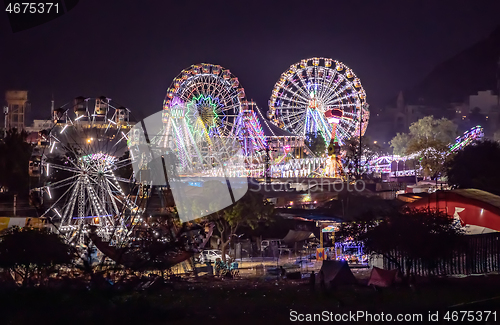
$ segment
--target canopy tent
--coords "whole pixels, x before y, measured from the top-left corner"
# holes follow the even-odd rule
[[[320,281],[322,276],[326,284],[330,283],[335,285],[352,284],[356,284],[357,281],[348,265],[346,261],[324,260],[321,269],[319,273],[319,277]]]
[[[294,242],[299,242],[310,238],[314,238],[315,237],[313,233],[309,231],[305,231],[289,230],[288,234],[283,238],[283,241],[288,245],[296,243]]]

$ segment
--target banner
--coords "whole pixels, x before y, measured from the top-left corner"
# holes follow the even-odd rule
[[[323,248],[317,248],[316,255],[316,259],[317,261],[321,261],[325,260],[325,249]]]

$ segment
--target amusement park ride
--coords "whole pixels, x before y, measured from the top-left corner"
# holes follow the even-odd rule
[[[339,177],[343,173],[338,149],[349,138],[363,135],[368,124],[358,122],[368,120],[369,114],[366,96],[359,79],[350,69],[340,62],[325,58],[310,58],[294,64],[280,77],[273,90],[266,119],[261,111],[254,102],[245,98],[245,92],[238,80],[229,70],[217,65],[207,64],[194,65],[184,70],[176,77],[167,91],[163,113],[164,127],[154,132],[153,141],[158,148],[166,148],[177,155],[179,161],[178,172],[182,175],[224,175],[232,177]],[[312,135],[321,137],[326,144],[336,148],[317,157],[304,143]]]
[[[303,177],[343,177],[340,147],[350,138],[363,136],[368,125],[369,113],[365,92],[359,79],[350,68],[338,61],[326,58],[309,58],[293,64],[282,75],[272,91],[267,118],[252,100],[247,100],[244,89],[230,70],[211,64],[197,64],[181,71],[167,90],[160,119],[155,117],[136,124],[130,121],[130,111],[105,97],[93,98],[76,97],[73,102],[53,111],[53,128],[40,132],[40,142],[34,150],[29,169],[33,185],[30,195],[32,204],[42,211],[41,216],[50,220],[70,242],[80,246],[90,234],[89,225],[96,226],[99,239],[114,244],[125,242],[131,233],[131,225],[135,225],[145,212],[145,201],[150,194],[151,177],[148,165],[155,157],[163,159],[169,154],[174,156],[175,172],[180,176],[210,176],[272,178]],[[321,137],[329,150],[318,157],[304,143],[312,135]],[[371,163],[375,171],[390,171],[390,164],[406,157],[381,157]],[[481,133],[479,126],[450,148],[453,152]]]
[[[129,110],[123,107],[118,107],[107,97],[92,98],[76,97],[73,102],[53,110],[53,128],[42,132],[38,145],[33,152],[29,170],[31,178],[32,188],[30,192],[30,202],[41,211],[41,218],[50,219],[68,239],[70,243],[80,242],[86,230],[80,225],[87,224],[99,225],[99,235],[109,241],[121,241],[126,234],[125,224],[141,211],[136,200],[131,199],[139,189],[128,173],[131,163],[127,143],[127,134],[132,126],[129,121]],[[117,215],[123,216],[117,221]]]

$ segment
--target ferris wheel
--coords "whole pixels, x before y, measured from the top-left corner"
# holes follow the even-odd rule
[[[204,63],[195,65],[183,70],[173,81],[167,91],[163,112],[164,134],[157,139],[162,139],[164,147],[169,148],[176,153],[180,161],[180,169],[184,172],[190,172],[204,170],[227,163],[227,159],[233,156],[239,146],[237,138],[234,136],[237,128],[236,123],[245,94],[244,89],[240,85],[238,79],[229,70],[217,65]]]
[[[366,102],[366,94],[359,79],[352,70],[340,62],[327,58],[310,58],[291,65],[289,69],[283,73],[273,89],[269,104],[268,116],[277,126],[295,134],[305,136],[321,134],[327,144],[332,139],[336,138],[341,146],[350,137],[363,135],[367,127],[369,115],[368,106]]]
[[[34,150],[32,159],[39,163],[30,165],[30,177],[38,179],[37,186],[30,191],[30,199],[41,212],[41,216],[51,221],[67,239],[70,243],[81,244],[88,230],[86,226],[91,225],[97,226],[97,234],[103,239],[116,242],[124,239],[131,222],[140,211],[138,201],[140,187],[134,181],[130,152],[127,145],[131,124],[129,120],[129,110],[115,104],[107,97],[91,98],[77,97],[73,102],[53,111],[53,126]]]

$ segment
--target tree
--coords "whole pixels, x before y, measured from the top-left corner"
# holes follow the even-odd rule
[[[411,275],[411,267],[416,263],[421,263],[430,273],[438,263],[446,260],[461,243],[463,232],[459,226],[454,221],[452,217],[441,211],[405,209],[405,210],[387,214],[379,220],[368,220],[364,222],[348,223],[342,224],[336,236],[336,240],[340,241],[351,238],[364,244],[365,252],[381,255],[396,264],[400,272],[408,279]]]
[[[61,237],[44,229],[39,230],[35,229],[25,229],[13,228],[2,236],[0,244],[0,267],[11,271],[21,277],[23,286],[29,286],[31,283],[30,279],[35,275],[40,279],[46,278],[52,273],[57,272],[58,266],[70,264],[76,256],[72,247],[63,242]]]
[[[31,145],[26,142],[27,133],[23,131],[20,134],[16,129],[6,130],[6,136],[0,144],[0,171],[10,171],[0,173],[0,186],[6,186],[10,192],[25,194],[28,195],[29,185],[29,175],[28,170],[29,162],[32,151]]]
[[[432,116],[427,116],[411,124],[409,129],[410,131],[409,133],[412,139],[419,139],[423,138],[428,139],[433,139],[439,141],[443,143],[448,144],[452,143],[455,139],[457,135],[457,125],[451,121],[445,118],[436,119]]]
[[[436,119],[432,116],[427,116],[411,124],[408,134],[403,133],[399,133],[391,140],[391,144],[394,154],[403,155],[408,155],[415,154],[419,159],[424,175],[434,179],[442,176],[445,170],[444,165],[450,158],[450,154],[448,148],[449,144],[453,142],[457,135],[457,126],[451,121],[445,118]]]
[[[415,153],[418,157],[419,163],[424,175],[428,176],[432,179],[436,179],[444,174],[446,170],[445,165],[453,156],[449,151],[448,145],[438,140],[433,139],[419,138],[421,139],[416,139],[410,142],[407,151],[410,154]]]
[[[222,210],[215,212],[208,216],[208,220],[214,223],[221,239],[221,245],[222,257],[225,263],[226,258],[225,256],[228,245],[231,243],[238,230],[245,226],[254,229],[261,223],[268,221],[273,213],[274,208],[261,194],[249,190],[241,199],[232,205]],[[217,199],[217,193],[222,193],[222,189],[217,190],[219,183],[221,187],[226,186],[219,182],[214,182],[213,184],[206,184],[205,192],[213,197],[215,202]]]
[[[494,134],[494,141],[499,142],[500,142],[500,130],[497,130]]]
[[[360,150],[359,138],[355,137],[348,139],[342,147],[342,150],[345,152],[343,164],[344,170],[349,177],[358,180],[368,173],[369,162],[379,154],[382,148],[376,144],[367,136],[363,136],[361,139],[361,148]]]
[[[407,148],[410,140],[410,136],[408,134],[404,133],[397,133],[397,135],[391,140],[390,144],[393,149],[393,154],[395,155],[404,156],[406,153]]]
[[[455,155],[446,165],[449,185],[458,188],[474,188],[479,189],[500,195],[500,174],[498,168],[500,160],[500,143],[486,140],[466,147]]]
[[[306,144],[307,146],[315,155],[320,157],[324,155],[326,151],[327,145],[324,136],[321,132],[318,132],[314,133],[310,133],[306,134]]]

